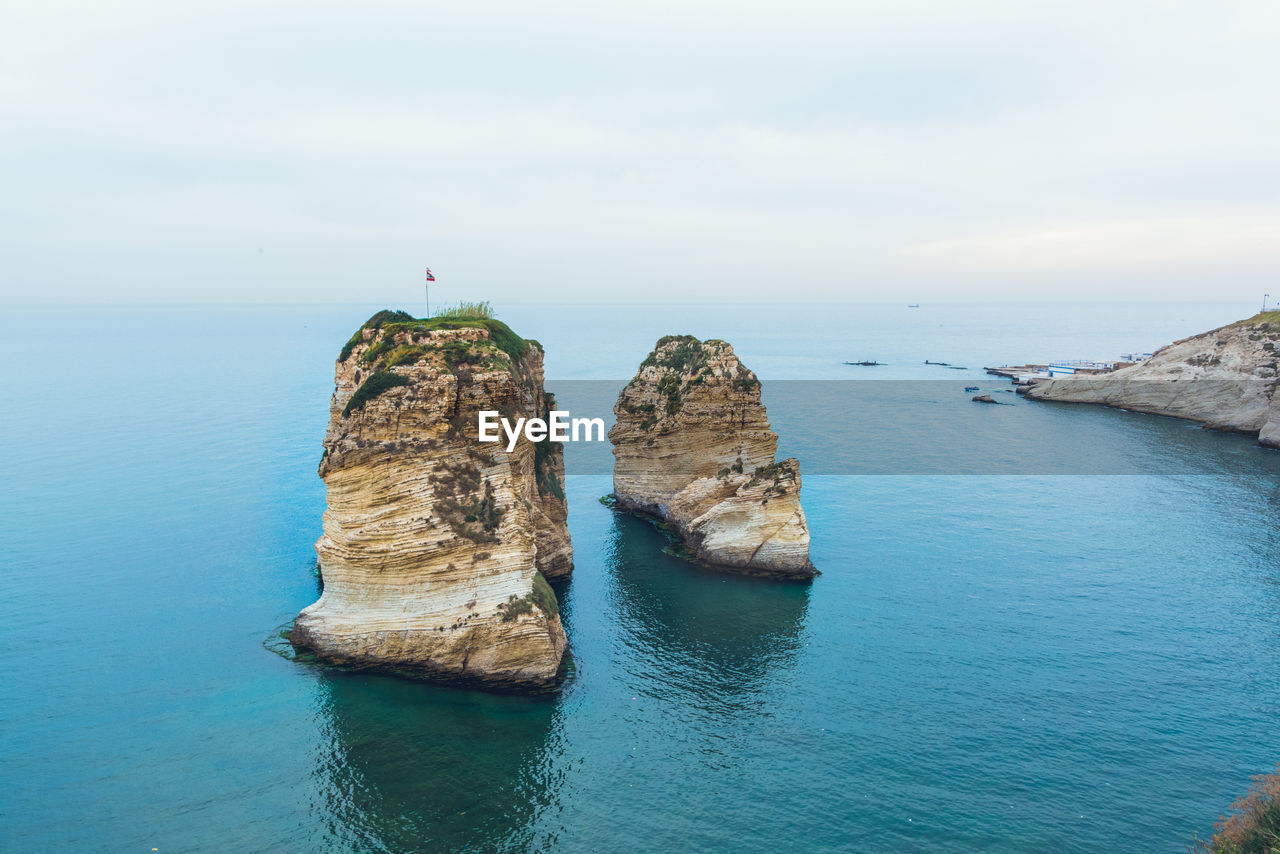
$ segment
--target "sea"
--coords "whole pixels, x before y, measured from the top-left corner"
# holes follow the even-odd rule
[[[1182,421],[1105,408],[1028,402],[984,366],[1135,354],[1254,313],[1238,303],[637,304],[615,305],[498,304],[498,316],[545,347],[547,387],[570,412],[604,409],[663,334],[726,339],[761,380],[781,454],[799,457],[817,579],[800,584],[720,574],[665,553],[662,533],[599,503],[611,489],[608,446],[569,446],[566,482],[576,569],[557,589],[573,658],[572,675],[556,696],[502,696],[320,666],[283,656],[278,634],[318,593],[315,551],[326,494],[317,473],[338,348],[373,311],[404,305],[13,306],[0,311],[4,404],[0,417],[0,850],[64,852],[1180,852],[1280,757],[1280,453]],[[974,404],[972,386],[1008,405]]]

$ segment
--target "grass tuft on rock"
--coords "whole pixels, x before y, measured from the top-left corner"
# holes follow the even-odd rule
[[[1207,842],[1197,840],[1190,849],[1195,854],[1275,854],[1280,851],[1280,764],[1274,773],[1255,776],[1249,792],[1234,802],[1230,808],[1231,814],[1220,819],[1215,826],[1216,834]]]
[[[460,301],[456,305],[444,308],[435,314],[434,318],[460,318],[491,319],[496,317],[496,313],[489,301],[480,301],[472,302]]]

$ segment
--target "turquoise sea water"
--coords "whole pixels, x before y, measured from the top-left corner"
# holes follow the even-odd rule
[[[939,391],[928,358],[967,366],[946,378],[999,387],[976,368],[997,362],[1115,355],[1151,347],[1250,313],[1241,306],[845,306],[808,310],[767,307],[501,307],[514,328],[547,346],[549,382],[625,380],[661,333],[727,338],[765,382],[849,379],[843,360],[879,359],[893,392],[862,398],[856,413],[867,475],[846,475],[801,427],[782,446],[800,456],[817,579],[805,586],[710,574],[663,554],[656,530],[601,507],[607,474],[567,478],[576,572],[560,592],[577,673],[558,698],[501,697],[300,665],[268,651],[263,641],[317,595],[313,551],[325,495],[316,473],[337,347],[375,307],[11,309],[0,320],[7,352],[0,513],[3,690],[0,695],[0,849],[52,851],[964,851],[1179,851],[1280,754],[1280,455],[1175,421],[1100,409],[1026,403],[983,408]],[[1023,474],[985,474],[974,452],[993,455],[991,471],[1017,471],[996,458],[1006,442],[1076,459],[1079,467],[1028,464]],[[770,413],[775,425],[801,424],[780,391]]]

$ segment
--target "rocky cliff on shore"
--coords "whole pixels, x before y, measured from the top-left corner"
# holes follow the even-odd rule
[[[1163,346],[1146,361],[1103,374],[1039,380],[1026,391],[1027,398],[1069,402],[1097,403],[1142,412],[1172,416],[1200,422],[1207,427],[1259,435],[1260,444],[1280,448],[1280,402],[1276,395],[1278,360],[1280,356],[1280,312],[1269,312]]]
[[[614,409],[618,421],[608,434],[615,454],[614,495],[615,508],[648,516],[666,523],[689,554],[706,563],[745,573],[807,579],[816,573],[809,559],[809,533],[800,500],[801,479],[796,459],[774,462],[778,436],[769,427],[758,378],[740,362],[729,344],[718,340],[701,341],[690,336],[664,336],[620,395]]]
[[[471,683],[498,689],[541,689],[554,686],[567,644],[555,595],[545,579],[567,576],[573,567],[563,487],[562,445],[521,441],[510,454],[502,444],[477,441],[477,411],[494,409],[509,417],[544,417],[554,403],[543,388],[541,346],[516,335],[505,324],[488,317],[417,320],[403,312],[382,311],[369,320],[343,348],[336,365],[336,384],[320,470],[328,494],[322,536],[316,544],[323,585],[321,597],[297,616],[291,641],[337,663],[385,668],[430,679]]]

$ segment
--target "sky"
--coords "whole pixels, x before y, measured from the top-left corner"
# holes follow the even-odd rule
[[[735,2],[275,2],[271,0],[5,3],[0,22],[0,303],[278,302],[403,303],[420,295],[424,265],[438,275],[433,298],[559,303],[1238,298],[1249,303],[1280,286],[1280,8],[1275,1],[943,0]]]

